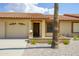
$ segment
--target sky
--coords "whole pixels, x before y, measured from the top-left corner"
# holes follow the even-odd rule
[[[30,13],[36,13],[49,14],[53,14],[54,12],[54,4],[52,3],[0,3],[0,12],[17,12]],[[59,3],[59,14],[79,14],[79,3]]]

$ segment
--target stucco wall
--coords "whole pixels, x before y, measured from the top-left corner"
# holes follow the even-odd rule
[[[30,20],[22,19],[3,19],[3,22],[1,22],[2,20],[0,22],[0,29],[1,27],[0,32],[0,38],[14,39],[21,38],[26,38],[30,36],[31,37],[33,37],[33,35],[29,35],[29,30],[33,30],[33,24],[31,23],[34,23]],[[40,37],[44,38],[45,36],[45,20],[43,20],[39,22],[40,24]],[[19,23],[24,23],[26,25],[19,25]],[[14,25],[9,25],[12,23],[17,23]]]
[[[12,19],[7,19],[8,20],[4,19],[4,21],[0,21],[0,38],[5,38],[6,37],[6,38],[27,38],[29,36],[29,30],[32,29],[32,22],[30,20],[22,19],[20,20],[20,19],[14,19],[12,20]],[[60,21],[60,33],[64,35],[70,36],[71,35],[71,22],[70,21]],[[40,34],[43,39],[44,37],[51,37],[52,36],[52,33],[46,33],[46,28],[45,28],[46,27],[45,20],[43,20],[42,22],[40,22]],[[9,25],[10,23],[16,23],[16,25]],[[24,23],[25,25],[20,25],[18,23]],[[5,25],[7,26],[5,27]],[[6,23],[6,24],[5,24]],[[6,29],[5,29],[6,28]]]
[[[71,34],[71,28],[72,30],[71,25],[72,25],[70,21],[60,21],[60,33],[67,36],[71,36],[72,32]]]
[[[60,30],[59,28],[60,32],[59,30],[60,34],[68,36],[71,36],[72,32],[71,34],[71,22],[69,21],[60,21]],[[50,37],[54,34],[50,33],[46,33],[46,35],[45,33],[46,37]]]
[[[52,33],[46,33],[46,35],[44,36],[48,37],[52,37]]]
[[[5,22],[1,21],[0,22],[0,39],[5,38]]]
[[[45,38],[45,20],[42,20],[42,38]]]

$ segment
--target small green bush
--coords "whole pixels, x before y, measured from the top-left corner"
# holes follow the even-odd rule
[[[52,44],[52,40],[48,39],[48,43],[49,45]]]
[[[68,39],[64,39],[63,42],[64,45],[68,45],[70,42]]]
[[[32,39],[31,42],[31,44],[35,45],[36,44],[36,40],[34,39]]]
[[[28,43],[30,43],[28,39],[27,42]]]
[[[79,40],[79,35],[77,34],[73,36],[74,40]]]

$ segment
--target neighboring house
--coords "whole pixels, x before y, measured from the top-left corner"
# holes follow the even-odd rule
[[[1,38],[6,39],[19,39],[34,38],[52,38],[52,25],[53,15],[45,15],[37,13],[0,13],[0,38],[3,39]],[[59,30],[60,34],[67,36],[72,36],[73,33],[78,33],[79,31],[79,15],[77,14],[66,14],[62,15],[59,15],[59,19],[58,17],[59,21]]]

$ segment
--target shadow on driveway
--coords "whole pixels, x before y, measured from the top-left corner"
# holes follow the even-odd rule
[[[26,48],[0,48],[0,50],[17,50],[28,49],[41,49],[43,48],[46,49],[44,48],[48,49],[46,48],[50,49],[52,47],[28,47]]]

